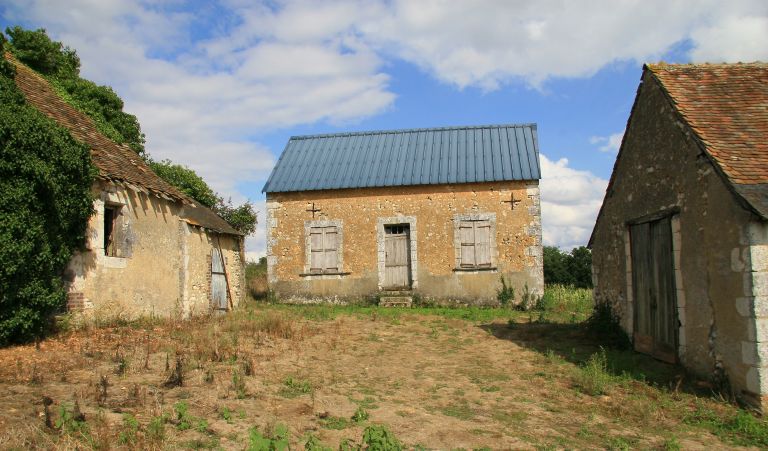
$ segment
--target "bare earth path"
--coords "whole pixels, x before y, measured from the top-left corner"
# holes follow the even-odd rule
[[[596,350],[578,326],[528,323],[527,317],[516,318],[521,323],[508,326],[506,318],[470,320],[401,311],[369,311],[326,315],[321,308],[311,314],[286,307],[258,307],[231,317],[204,321],[91,328],[63,334],[38,345],[0,349],[0,448],[203,448],[246,449],[251,442],[250,429],[269,437],[283,424],[289,429],[291,449],[301,449],[310,434],[334,450],[345,437],[359,444],[365,428],[372,424],[386,425],[405,446],[435,449],[706,449],[735,447],[702,428],[682,421],[704,407],[715,412],[730,412],[734,407],[633,377],[612,377],[601,394],[593,395],[584,389],[582,363]],[[671,381],[679,370],[634,355],[632,364],[648,374],[668,375]],[[165,386],[179,357],[181,364],[182,386]],[[76,403],[84,417],[84,423],[65,419]],[[49,408],[52,428],[45,426],[44,396],[54,401]],[[351,420],[356,412],[369,415],[367,419]],[[137,421],[132,426],[126,414]]]

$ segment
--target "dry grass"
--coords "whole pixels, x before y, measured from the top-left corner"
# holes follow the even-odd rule
[[[680,370],[631,353],[610,350],[591,358],[599,349],[577,325],[532,322],[528,314],[494,310],[427,310],[271,306],[253,305],[231,315],[184,322],[145,322],[84,327],[34,345],[0,349],[0,448],[40,449],[107,448],[158,449],[183,447],[242,449],[258,440],[288,440],[294,449],[311,439],[336,448],[347,437],[358,445],[364,436],[387,435],[371,425],[382,424],[409,447],[522,449],[553,448],[673,448],[727,448],[740,444],[756,444],[755,433],[743,441],[735,440],[726,420],[736,418],[738,428],[762,431],[763,422],[751,423],[731,405],[685,391],[688,381],[675,383]],[[53,400],[49,408],[52,427],[46,427],[43,397]],[[180,362],[181,384],[167,384]],[[85,418],[76,421],[75,402]],[[571,313],[562,316],[568,324]]]

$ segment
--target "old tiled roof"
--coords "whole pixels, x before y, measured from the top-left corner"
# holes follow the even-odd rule
[[[717,167],[736,191],[763,217],[768,217],[768,63],[750,63],[746,64],[696,64],[676,65],[662,64],[646,65],[645,69],[658,81],[682,119],[688,126]]]
[[[540,174],[537,128],[535,124],[494,125],[375,131],[291,137],[262,191],[269,193],[276,192],[395,186],[449,184],[518,180],[539,180]]]
[[[68,130],[72,136],[90,147],[93,163],[97,167],[99,178],[124,185],[140,191],[147,192],[159,197],[183,203],[182,218],[193,224],[224,233],[240,234],[214,212],[198,203],[156,175],[142,159],[127,145],[114,142],[99,132],[91,119],[62,100],[45,79],[31,69],[14,58],[9,52],[4,56],[15,65],[16,71],[15,81],[20,90],[24,93],[26,99],[30,104]]]

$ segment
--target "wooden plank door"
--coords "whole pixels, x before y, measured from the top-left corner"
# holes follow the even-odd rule
[[[211,302],[213,310],[227,310],[227,284],[222,255],[220,249],[216,248],[213,248],[211,258]]]
[[[406,223],[405,225],[389,225],[385,226],[385,273],[384,288],[389,289],[397,289],[410,288],[411,282],[410,269],[409,227]]]
[[[632,264],[634,311],[634,344],[637,351],[649,354],[661,360],[674,363],[677,359],[677,329],[676,298],[674,278],[674,266],[670,216],[655,221],[632,225],[630,229]]]

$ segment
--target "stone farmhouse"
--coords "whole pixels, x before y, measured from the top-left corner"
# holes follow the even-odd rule
[[[679,362],[701,376],[708,376],[722,387],[730,386],[734,394],[758,406],[764,402],[768,393],[768,64],[757,63],[725,65],[646,65],[590,245],[593,250],[593,273],[596,301],[611,304],[638,350],[669,362]]]
[[[99,172],[92,189],[94,213],[89,222],[84,250],[74,255],[65,274],[68,290],[68,306],[70,310],[113,316],[135,317],[139,315],[180,316],[184,317],[213,310],[227,311],[239,303],[244,294],[244,265],[243,236],[212,211],[193,200],[157,176],[134,151],[125,145],[115,143],[98,131],[92,120],[60,99],[45,79],[7,54],[7,58],[16,65],[16,82],[30,104],[68,130],[76,138],[91,147],[92,160]]]
[[[536,125],[502,125],[382,131],[291,137],[263,190],[267,198],[267,254],[269,286],[283,299],[304,302],[323,299],[340,302],[376,297],[382,302],[408,304],[415,298],[446,302],[496,304],[502,276],[515,290],[517,299],[543,294],[543,275],[539,189],[540,169]]]

